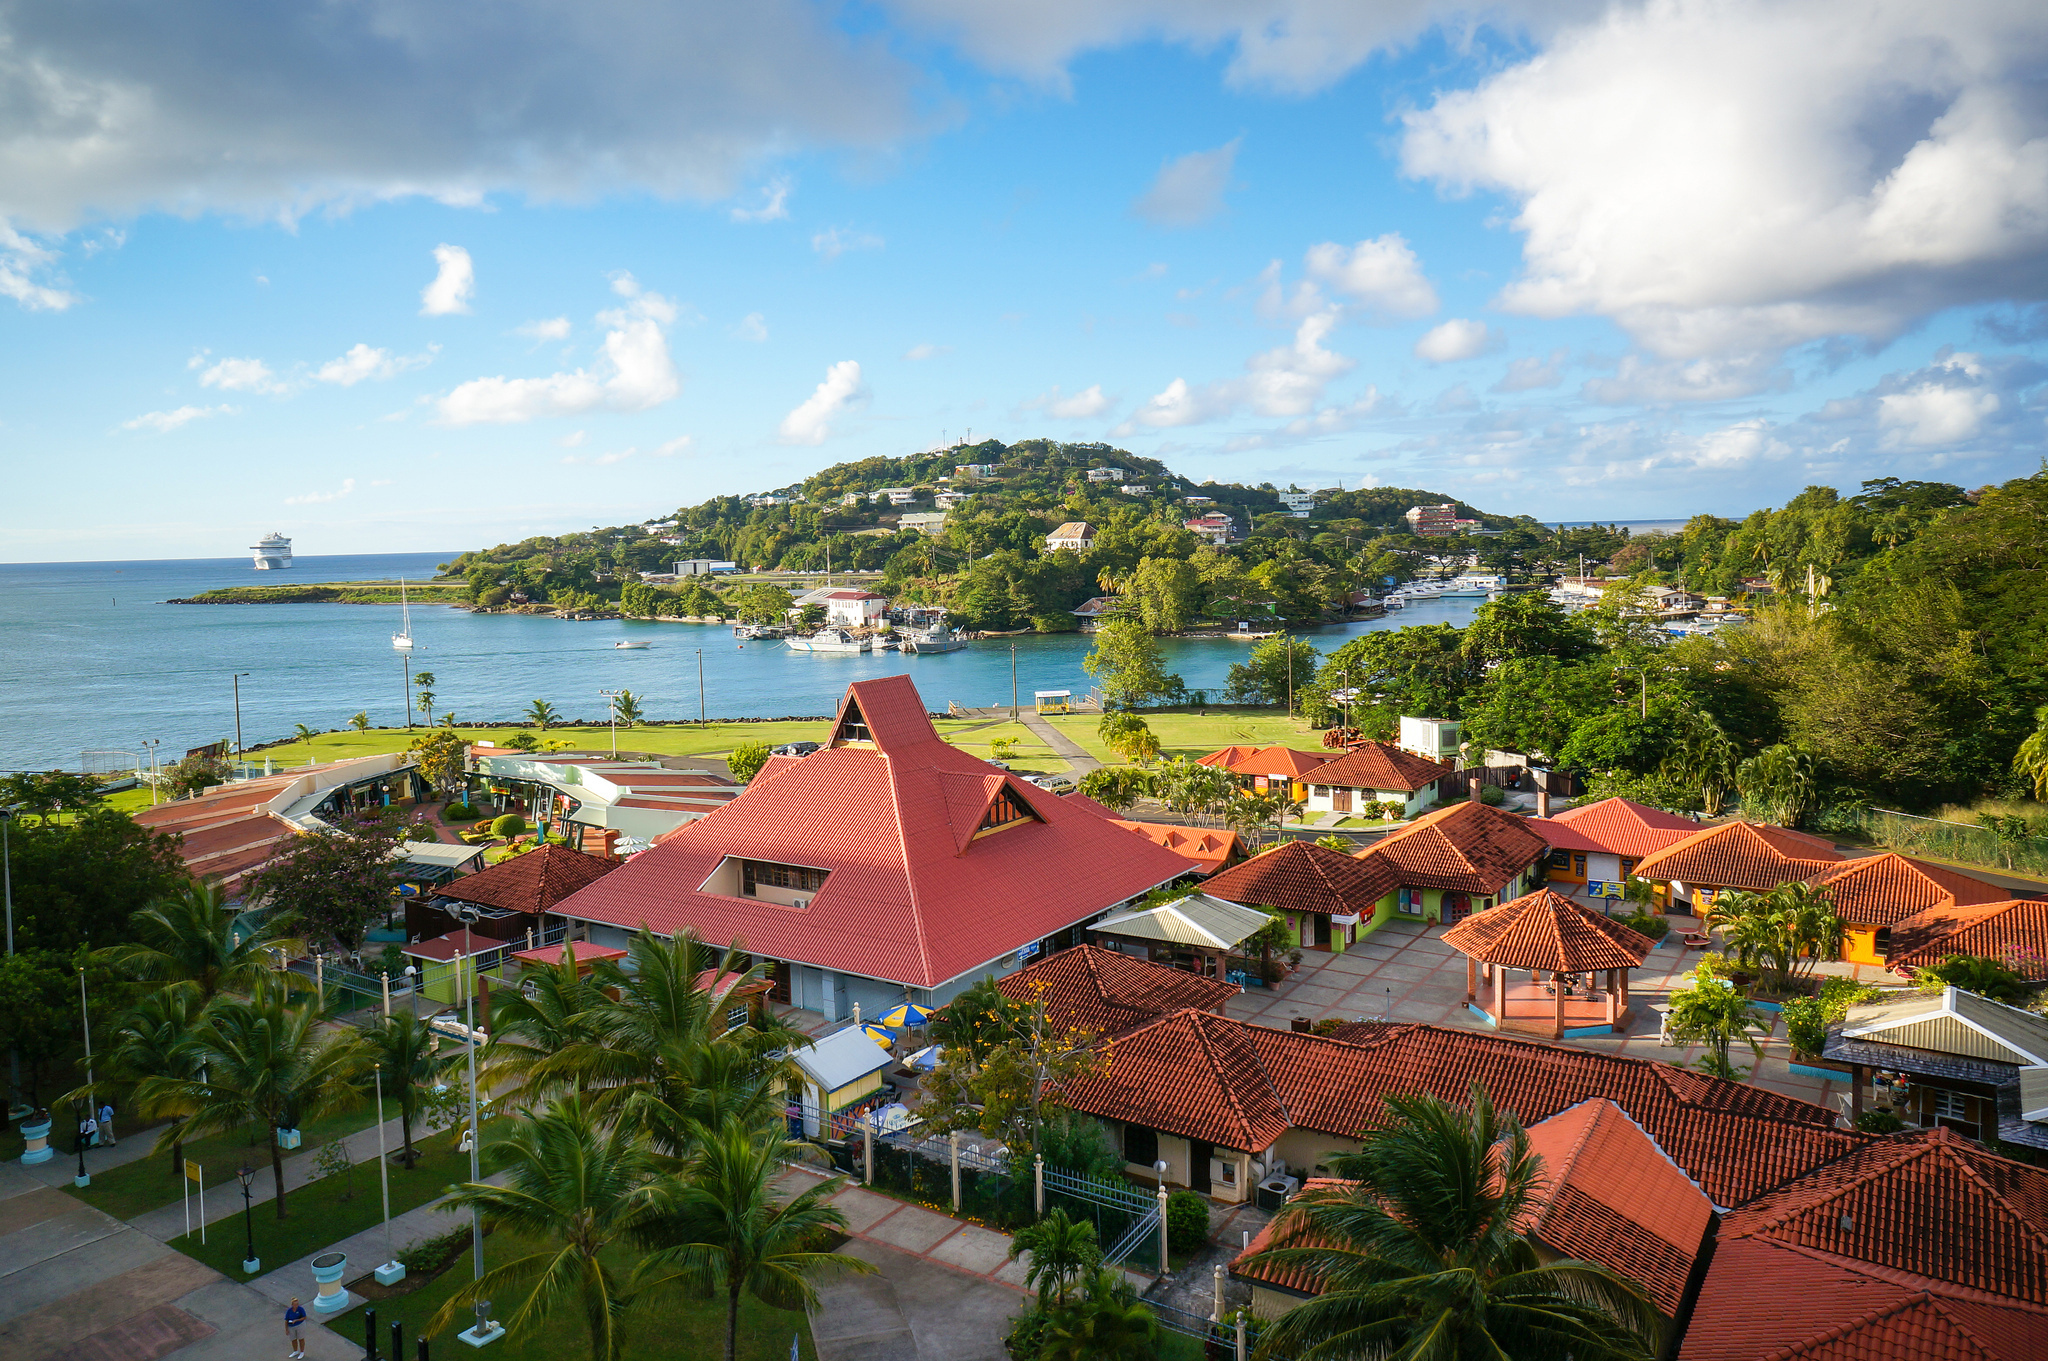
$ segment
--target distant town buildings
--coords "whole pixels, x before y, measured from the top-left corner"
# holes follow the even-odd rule
[[[1184,527],[1199,538],[1211,544],[1220,545],[1228,543],[1234,535],[1234,522],[1231,516],[1221,511],[1213,511],[1184,521]]]
[[[699,559],[676,560],[674,574],[679,577],[711,575],[733,573],[739,571],[737,562],[722,560]]]
[[[966,477],[980,479],[994,478],[998,464],[969,464],[955,466],[954,473],[955,477]]]
[[[1293,518],[1308,518],[1315,503],[1317,492],[1280,492],[1277,498]]]
[[[1133,496],[1144,496],[1149,494],[1150,486],[1143,484],[1122,484],[1118,489],[1120,493]]]
[[[1412,532],[1419,536],[1447,536],[1480,528],[1480,521],[1459,518],[1455,503],[1447,503],[1431,506],[1411,507],[1404,516]]]
[[[1086,474],[1087,481],[1094,483],[1100,483],[1118,481],[1127,475],[1125,469],[1117,467],[1101,467],[1088,470]]]
[[[909,505],[915,498],[915,490],[911,488],[881,488],[872,493],[872,499],[877,505],[885,501],[891,505]]]
[[[898,522],[899,528],[935,536],[940,532],[947,518],[945,509],[936,512],[923,512],[907,513],[900,516]]]
[[[969,497],[969,493],[952,490],[940,490],[934,494],[934,505],[941,511],[949,510],[965,502]]]

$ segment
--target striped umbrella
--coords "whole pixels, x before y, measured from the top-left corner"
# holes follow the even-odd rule
[[[929,1023],[932,1012],[912,1004],[906,1003],[877,1018],[879,1023],[891,1027],[922,1027]]]
[[[896,1037],[893,1031],[884,1026],[873,1023],[863,1023],[857,1028],[877,1045],[888,1048],[895,1042]]]

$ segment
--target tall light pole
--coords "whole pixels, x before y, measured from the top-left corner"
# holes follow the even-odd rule
[[[11,958],[15,953],[12,913],[11,882],[11,847],[8,841],[8,833],[15,815],[13,806],[0,806],[0,893],[4,893],[6,955]],[[20,1105],[20,1090],[18,1064],[18,1048],[10,1043],[9,1054],[9,1100],[10,1116]]]
[[[237,1171],[245,1203],[246,1255],[243,1264],[244,1273],[252,1275],[260,1270],[260,1260],[256,1256],[253,1240],[253,1221],[251,1187],[255,1172],[253,1168],[245,1165]]]
[[[697,667],[699,674],[700,702],[700,729],[707,726],[705,695],[705,686],[703,666],[703,648],[696,649],[697,657]]]
[[[1016,650],[1014,641],[1010,646],[1013,696],[1011,720],[1015,722],[1019,716]]]
[[[239,765],[243,758],[243,743],[239,699],[239,679],[247,677],[250,673],[234,673],[232,680],[234,690],[235,738],[236,760]]]
[[[158,800],[157,780],[158,764],[158,749],[161,739],[145,739],[140,743],[149,752],[150,778],[150,787],[152,807],[157,806]]]
[[[618,697],[623,692],[616,690],[601,690],[600,695],[608,699],[608,714],[611,733],[611,753],[614,758],[618,756],[616,729],[618,714]]]
[[[465,994],[467,1031],[469,1094],[471,1183],[480,1182],[480,1131],[476,1083],[476,1059],[477,1037],[474,1022],[475,971],[472,953],[471,975]],[[483,1274],[483,1245],[479,1210],[472,1206],[473,1267],[475,1280],[480,1280]],[[456,956],[457,981],[461,983],[463,954],[458,952]],[[481,1334],[482,1315],[480,1313],[477,1332]]]

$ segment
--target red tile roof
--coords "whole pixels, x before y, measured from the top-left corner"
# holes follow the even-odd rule
[[[2048,1307],[2048,1172],[1995,1156],[1945,1129],[1876,1141],[1772,1193],[1766,1194],[1728,1214],[1721,1229],[1721,1239],[1763,1238]]]
[[[2048,900],[2009,900],[1984,904],[1940,906],[1921,912],[1894,927],[1887,964],[1894,969],[1928,967],[1951,955],[1962,954],[2003,959],[2024,976],[2036,980],[2048,978]]]
[[[1587,854],[1598,853],[1613,853],[1606,843],[1581,830],[1552,818],[1530,817],[1527,821],[1529,826],[1540,834],[1552,850],[1563,850]]]
[[[1242,745],[1234,744],[1195,759],[1199,764],[1230,770],[1238,761],[1255,754],[1263,748],[1256,745]]]
[[[1289,841],[1209,878],[1202,891],[1236,904],[1326,915],[1336,913],[1371,913],[1379,901],[1403,883],[1385,863],[1368,862],[1310,841]]]
[[[1115,811],[1081,793],[1073,792],[1063,796],[1064,802],[1070,807],[1082,809],[1105,819],[1118,820],[1121,815]]]
[[[536,850],[506,859],[475,874],[458,878],[433,890],[435,896],[537,915],[548,911],[575,892],[620,867],[619,861],[587,854],[563,845],[546,845]]]
[[[1542,889],[1473,915],[1444,932],[1443,941],[1472,958],[1501,967],[1574,973],[1638,967],[1656,943],[1639,933],[1549,889]]]
[[[1358,860],[1393,867],[1397,884],[1485,895],[1498,894],[1519,872],[1547,856],[1550,850],[1542,835],[1519,816],[1469,800],[1424,815],[1357,854]]]
[[[512,958],[541,966],[550,966],[559,963],[565,949],[569,952],[573,961],[579,964],[624,958],[629,952],[621,948],[601,946],[587,941],[570,941],[554,946],[545,946],[513,952]]]
[[[1715,1216],[1709,1198],[1628,1114],[1610,1100],[1595,1097],[1528,1127],[1530,1149],[1545,1160],[1546,1191],[1527,1227],[1552,1249],[1566,1256],[1599,1262],[1642,1284],[1663,1315],[1676,1318],[1694,1267]]]
[[[1454,773],[1451,765],[1407,752],[1386,742],[1372,741],[1355,748],[1336,760],[1316,768],[1313,783],[1346,788],[1413,792]]]
[[[1700,830],[1699,824],[1687,818],[1621,798],[1611,798],[1561,811],[1552,820],[1598,842],[1602,851],[1632,858],[1645,857]]]
[[[1004,995],[1022,1001],[1043,998],[1048,1020],[1062,1027],[1084,1029],[1110,1039],[1183,1008],[1218,1012],[1242,990],[1237,985],[1138,959],[1094,945],[1084,944],[1061,950],[997,981],[996,986]]]
[[[1644,858],[1634,872],[1639,877],[1717,888],[1763,891],[1829,871],[1844,858],[1824,839],[1774,826],[1740,822],[1704,828]]]
[[[1826,889],[1837,912],[1848,924],[1875,927],[1892,926],[1931,907],[1956,904],[1973,905],[2009,899],[2009,891],[1940,866],[1888,852],[1849,860],[1838,867],[1817,875],[1809,882]]]
[[[1322,1247],[1327,1241],[1308,1230],[1305,1223],[1280,1215],[1265,1223],[1232,1262],[1229,1272],[1232,1276],[1301,1296],[1314,1296],[1322,1291],[1322,1280],[1318,1274],[1302,1264],[1250,1263],[1250,1259],[1272,1247]],[[1357,1186],[1357,1182],[1334,1178],[1308,1178],[1302,1185],[1300,1194],[1340,1195]]]
[[[917,987],[933,987],[1187,873],[1187,861],[939,740],[910,678],[898,675],[849,686],[829,747],[755,781],[736,800],[679,830],[556,907],[564,916],[672,934],[690,929],[711,942],[741,941],[750,952]],[[704,890],[705,883],[729,856],[811,867],[830,872],[804,909]],[[979,837],[976,829],[997,793],[1005,792],[1035,815],[1031,819]]]
[[[1234,831],[1201,829],[1176,825],[1130,821],[1112,818],[1112,824],[1141,836],[1185,858],[1197,872],[1209,876],[1234,859],[1241,859],[1244,853],[1241,840]],[[1069,795],[1069,802],[1079,795]]]
[[[1384,1096],[1427,1092],[1456,1103],[1468,1100],[1472,1082],[1482,1081],[1499,1105],[1531,1124],[1592,1097],[1606,1097],[1630,1115],[1717,1204],[1734,1205],[1870,1141],[1867,1136],[1837,1130],[1832,1111],[1763,1089],[1649,1061],[1471,1031],[1420,1025],[1361,1025],[1327,1038],[1284,1031],[1185,1011],[1130,1032],[1116,1042],[1109,1071],[1069,1086],[1076,1109],[1248,1152],[1260,1152],[1289,1125],[1349,1139],[1385,1120]]]
[[[1235,773],[1247,776],[1264,776],[1283,775],[1298,779],[1306,777],[1310,772],[1331,764],[1334,753],[1322,751],[1311,752],[1288,748],[1281,744],[1253,749],[1227,766]]]

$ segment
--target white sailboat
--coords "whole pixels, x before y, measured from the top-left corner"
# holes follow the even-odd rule
[[[405,580],[401,577],[401,593],[402,623],[401,630],[392,637],[392,647],[401,652],[408,653],[414,649],[414,643],[410,629],[409,606],[406,600]]]

